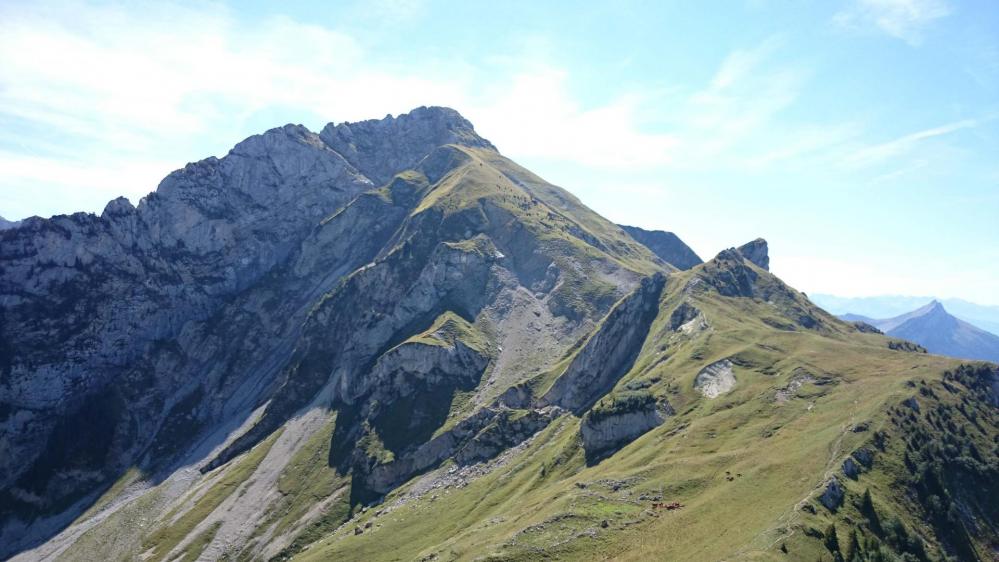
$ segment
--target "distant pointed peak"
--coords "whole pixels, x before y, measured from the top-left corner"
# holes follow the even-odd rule
[[[947,312],[943,305],[938,300],[934,299],[929,303],[922,308],[925,314],[934,313],[942,313],[947,314]]]
[[[737,250],[741,255],[754,264],[763,269],[769,271],[769,263],[768,244],[766,240],[762,238],[758,238],[739,247]]]

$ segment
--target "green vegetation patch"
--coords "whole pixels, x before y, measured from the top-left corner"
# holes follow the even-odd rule
[[[406,341],[432,345],[453,347],[458,341],[483,355],[489,352],[488,338],[462,317],[448,310],[437,317],[431,326],[421,333]]]
[[[186,547],[182,553],[181,562],[196,562],[200,555],[211,542],[214,538],[222,524],[219,520],[201,533],[190,543]]]
[[[334,412],[327,422],[306,441],[292,457],[278,478],[277,487],[283,497],[269,508],[269,517],[257,530],[267,528],[276,523],[273,535],[279,536],[290,530],[303,519],[316,504],[323,502],[335,494],[342,493],[349,484],[348,480],[329,465],[329,459],[333,433],[337,418]],[[346,517],[346,507],[343,513],[338,513],[339,503],[335,504],[323,512],[321,519],[336,520],[338,526]]]
[[[655,408],[656,399],[648,390],[626,390],[612,392],[597,402],[586,415],[587,420],[594,423],[615,416]]]

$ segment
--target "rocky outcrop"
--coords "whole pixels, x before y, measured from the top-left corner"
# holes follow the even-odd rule
[[[619,225],[626,233],[638,242],[650,249],[654,254],[667,263],[681,270],[687,270],[703,262],[699,256],[676,235],[671,232],[652,230],[647,230],[633,226]]]
[[[370,120],[353,123],[329,124],[320,133],[321,139],[334,150],[341,154],[359,170],[378,184],[387,182],[396,172],[413,168],[436,147],[450,144],[495,149],[491,143],[476,134],[472,125],[457,112],[449,108],[431,107],[422,107],[395,118],[388,116],[380,120]]]
[[[562,413],[559,408],[550,408],[520,411],[490,408],[483,408],[442,434],[386,463],[370,464],[360,471],[358,484],[375,495],[385,494],[414,475],[435,467],[448,458],[452,458],[460,465],[468,465],[489,460],[503,451],[524,441],[548,425],[556,417]]]
[[[680,330],[682,326],[697,318],[701,314],[700,310],[685,301],[684,301],[674,309],[670,316],[669,326],[671,331],[676,331]]]
[[[699,278],[723,296],[736,297],[754,297],[757,291],[756,282],[759,276],[756,271],[746,265],[744,257],[736,249],[727,249],[718,254],[712,261],[706,264]]]
[[[736,385],[736,379],[733,372],[733,363],[727,359],[723,359],[704,367],[696,376],[694,380],[694,388],[703,395],[708,398],[715,398],[723,394],[730,392]]]
[[[297,349],[279,378],[279,384],[260,421],[248,432],[237,439],[204,468],[210,470],[252,446],[312,400],[323,388],[329,388],[331,402],[353,405],[369,390],[366,381],[370,368],[381,354],[395,345],[399,340],[432,323],[449,306],[473,318],[492,295],[486,288],[497,252],[488,239],[480,238],[466,245],[442,243],[430,247],[425,239],[408,241],[384,258],[352,273],[315,305],[305,325]]]
[[[662,424],[673,411],[667,402],[660,403],[648,392],[639,391],[608,395],[582,417],[580,428],[580,436],[588,460],[592,462],[618,450],[650,430]]]
[[[879,334],[883,334],[883,332],[874,326],[866,322],[862,321],[854,321],[850,323],[855,327],[858,332],[864,333]]]
[[[826,376],[818,377],[814,375],[806,370],[799,367],[794,370],[786,385],[776,390],[775,395],[775,399],[778,403],[785,402],[795,397],[799,389],[806,384],[812,384],[818,386],[823,386],[837,383],[836,380],[831,377]]]
[[[695,270],[697,276],[688,281],[684,291],[689,293],[712,290],[723,296],[758,299],[770,303],[774,314],[760,319],[773,328],[789,331],[804,329],[825,332],[839,331],[840,323],[833,317],[810,302],[805,295],[796,291],[766,270],[768,263],[765,241],[758,240],[745,245],[740,249],[730,248],[722,251],[713,259]]]
[[[133,460],[150,442],[170,410],[200,382],[225,389],[197,415],[219,414],[226,406],[218,396],[237,394],[238,381],[228,376],[241,362],[235,357],[226,365],[227,347],[247,360],[259,360],[249,372],[267,371],[265,355],[277,356],[303,317],[295,310],[308,300],[310,292],[297,287],[286,300],[285,315],[259,319],[268,290],[247,299],[248,291],[278,271],[317,223],[373,184],[303,127],[287,126],[245,140],[222,159],[209,158],[174,172],[135,208],[123,197],[109,203],[100,217],[88,214],[27,219],[19,228],[0,231],[0,348],[3,352],[0,405],[15,414],[0,421],[0,489],[24,490],[54,500],[81,488],[74,479],[99,480]],[[66,442],[59,457],[42,453],[52,449],[64,423],[112,397],[119,407],[100,408],[102,423],[77,426],[81,438]],[[237,336],[251,327],[264,327],[277,337],[253,345]],[[224,308],[235,300],[256,306]],[[103,454],[84,454],[84,448]]]
[[[704,330],[709,327],[707,320],[702,312],[685,300],[670,314],[669,325],[670,331],[679,332],[688,336]]]
[[[763,238],[758,238],[740,247],[736,250],[750,262],[765,270],[769,270],[769,265],[768,244]]]
[[[823,492],[819,497],[819,501],[828,509],[833,512],[837,511],[840,506],[842,506],[845,495],[845,491],[838,479],[834,476],[827,481]]]
[[[927,349],[917,344],[910,341],[898,339],[889,339],[887,346],[890,349],[894,351],[899,351],[911,353],[928,353]]]
[[[842,469],[844,474],[849,478],[855,480],[857,479],[861,471],[860,467],[857,463],[852,457],[848,457],[842,464]]]
[[[610,390],[623,375],[630,369],[648,334],[648,328],[658,312],[659,298],[666,280],[664,275],[658,274],[642,281],[641,286],[615,306],[603,321],[601,326],[586,342],[563,373],[540,400],[540,405],[555,405],[580,414]]]

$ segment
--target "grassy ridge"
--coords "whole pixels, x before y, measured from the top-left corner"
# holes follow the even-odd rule
[[[359,527],[372,521],[371,529],[355,536],[348,529],[318,543],[303,554],[304,559],[394,560],[404,553],[444,560],[499,559],[571,559],[609,557],[626,560],[767,560],[779,557],[813,560],[829,553],[824,538],[813,532],[836,518],[818,509],[817,499],[831,475],[844,481],[841,464],[854,451],[870,442],[873,432],[890,423],[887,406],[907,399],[917,381],[935,381],[958,364],[947,358],[888,349],[886,337],[858,333],[811,306],[806,299],[767,276],[769,298],[720,296],[715,290],[684,290],[705,268],[672,277],[657,318],[635,366],[621,381],[616,392],[628,396],[634,387],[670,401],[678,414],[596,466],[586,467],[578,441],[578,419],[567,415],[548,428],[514,461],[463,487],[411,501],[382,516],[364,515],[356,520]],[[733,361],[737,384],[733,391],[709,401],[693,389],[693,378],[704,365],[727,357]],[[669,326],[670,312],[686,299],[705,316],[709,328],[693,334],[674,333]],[[653,510],[654,501],[680,501],[685,507],[674,511]],[[856,483],[847,481],[848,501],[856,500]],[[894,497],[882,501],[900,510]],[[788,397],[778,401],[778,390]]]

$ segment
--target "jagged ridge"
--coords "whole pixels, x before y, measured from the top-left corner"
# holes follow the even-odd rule
[[[724,251],[711,261],[680,272],[570,195],[504,158],[456,112],[426,107],[402,117],[327,127],[320,136],[290,125],[244,141],[223,159],[209,159],[176,172],[136,208],[119,199],[102,214],[36,219],[0,235],[0,341],[3,361],[1,445],[24,463],[5,467],[3,541],[9,553],[49,540],[21,557],[181,559],[301,557],[305,559],[468,558],[487,553],[502,558],[607,556],[628,559],[728,559],[819,556],[828,523],[867,533],[860,518],[848,510],[862,485],[873,487],[877,509],[917,533],[928,556],[980,549],[994,540],[994,514],[975,506],[978,522],[958,541],[881,484],[876,467],[898,461],[898,448],[866,456],[900,400],[931,404],[917,387],[950,384],[966,410],[997,406],[996,371],[895,348],[895,341],[836,320],[771,274],[764,240]],[[899,554],[915,543],[874,533],[872,547]],[[996,435],[993,417],[978,413],[980,448]],[[950,499],[973,492],[980,481],[948,479]],[[703,393],[705,372],[725,383]]]

